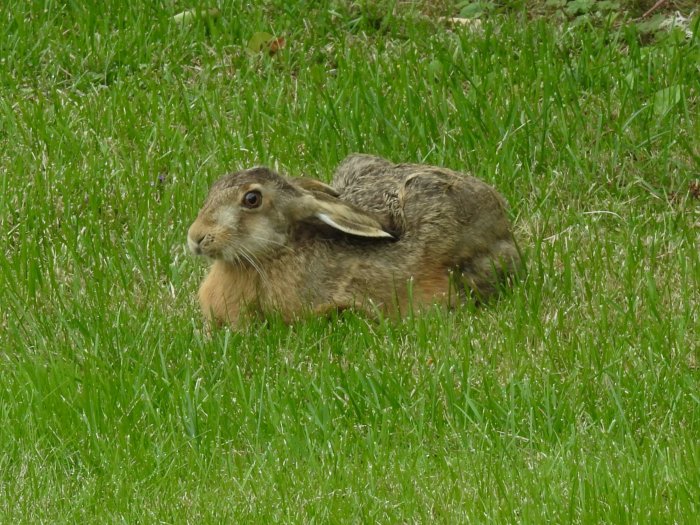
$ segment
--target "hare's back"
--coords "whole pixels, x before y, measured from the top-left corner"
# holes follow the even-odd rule
[[[444,168],[413,164],[393,164],[381,158],[363,155],[352,155],[343,161],[336,172],[333,183],[342,199],[373,213],[383,221],[398,239],[390,255],[400,254],[414,280],[416,293],[428,297],[445,290],[446,268],[459,271],[465,291],[472,290],[480,298],[486,298],[497,289],[496,283],[516,270],[520,264],[520,256],[512,234],[504,200],[496,190],[479,179]]]
[[[340,194],[342,199],[384,218],[393,230],[401,234],[419,234],[423,232],[439,235],[450,235],[460,230],[476,228],[481,229],[489,225],[496,226],[497,230],[508,229],[508,222],[504,210],[504,201],[490,186],[476,178],[444,168],[415,164],[395,164],[375,156],[355,154],[346,158],[337,169],[333,181],[333,186]]]

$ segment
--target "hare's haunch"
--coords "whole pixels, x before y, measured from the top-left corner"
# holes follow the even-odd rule
[[[356,308],[398,315],[425,304],[442,303],[452,306],[472,295],[482,299],[491,294],[503,279],[514,272],[520,261],[501,195],[478,179],[443,168],[410,164],[393,164],[381,158],[365,155],[351,155],[337,168],[331,187],[313,179],[283,177],[262,166],[224,176],[212,188],[187,236],[191,252],[213,258],[213,264],[200,289],[199,298],[204,314],[217,323],[239,324],[242,314],[279,313],[288,322],[305,313],[322,313],[332,309]]]

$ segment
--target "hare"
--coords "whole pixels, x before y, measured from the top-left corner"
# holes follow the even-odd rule
[[[494,293],[500,282],[516,271],[520,258],[501,196],[484,182],[448,169],[416,164],[394,164],[375,156],[353,154],[339,165],[330,186],[313,179],[284,177],[262,166],[227,175],[214,183],[197,218],[188,230],[188,246],[194,254],[207,256],[214,261],[198,293],[204,316],[217,324],[239,325],[247,315],[278,313],[289,323],[304,314],[351,308],[400,316],[414,308],[441,302],[451,307],[472,296],[481,300]]]

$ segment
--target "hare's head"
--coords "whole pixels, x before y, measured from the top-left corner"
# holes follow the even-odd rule
[[[264,167],[258,167],[224,176],[213,185],[197,218],[188,230],[188,246],[193,253],[231,262],[269,258],[289,247],[291,236],[300,228],[313,228],[322,224],[351,235],[366,237],[391,238],[376,218],[355,207],[340,200],[334,189],[320,182],[310,179],[287,179]]]

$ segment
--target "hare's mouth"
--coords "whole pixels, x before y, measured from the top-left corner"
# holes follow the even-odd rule
[[[187,241],[188,248],[192,254],[199,256],[204,256],[212,258],[217,258],[219,250],[217,250],[214,242],[214,238],[209,234],[205,235],[196,236],[188,236]]]
[[[189,249],[192,254],[197,255],[202,255],[202,250],[201,246],[193,241],[191,240],[193,239],[188,238],[187,243]]]

